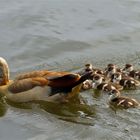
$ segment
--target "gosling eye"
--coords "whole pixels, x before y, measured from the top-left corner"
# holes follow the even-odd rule
[[[112,92],[107,93],[110,95],[112,95]]]

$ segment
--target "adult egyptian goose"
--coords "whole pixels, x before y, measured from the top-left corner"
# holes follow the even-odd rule
[[[88,72],[81,76],[80,75],[68,72],[56,72],[44,70],[30,72],[28,73],[22,74],[16,77],[15,80],[9,80],[9,70],[8,65],[5,59],[0,57],[0,94],[3,95],[9,100],[16,102],[26,102],[30,101],[37,100],[54,101],[59,102],[67,100],[73,97],[78,94],[81,87],[82,82],[89,78],[92,73],[93,72]]]
[[[119,91],[116,89],[112,90],[109,94],[110,94],[108,101],[109,101],[109,105],[112,107],[122,108],[123,109],[134,108],[140,106],[140,103],[134,99],[129,97],[123,96],[121,96]]]

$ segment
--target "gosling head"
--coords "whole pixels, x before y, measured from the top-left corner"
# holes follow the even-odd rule
[[[122,78],[122,74],[118,72],[114,73],[111,77],[111,82],[116,83],[118,83]]]
[[[120,96],[120,91],[116,89],[114,89],[110,91],[109,94],[110,95],[109,100],[112,100]]]
[[[106,69],[106,75],[109,79],[112,75],[112,74],[116,73],[116,66],[112,64],[110,64]]]
[[[96,84],[101,84],[103,81],[103,77],[98,74],[94,74],[93,78],[93,82]]]
[[[93,65],[89,63],[87,64],[85,64],[85,71],[92,71],[93,69]]]
[[[133,65],[129,64],[126,64],[123,70],[125,72],[130,72],[134,70]]]
[[[116,65],[111,63],[110,62],[107,66],[107,68],[112,67],[116,68]]]

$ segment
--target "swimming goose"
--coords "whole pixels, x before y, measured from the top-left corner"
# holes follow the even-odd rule
[[[16,77],[15,80],[9,80],[9,70],[8,65],[5,59],[0,57],[0,94],[3,95],[9,100],[16,102],[26,102],[36,100],[55,101],[62,102],[69,99],[73,97],[78,94],[81,87],[82,82],[83,82],[90,77],[91,73],[92,72],[88,72],[81,76],[80,75],[68,72],[56,72],[44,70],[30,72],[28,73],[22,74]]]
[[[134,99],[129,97],[121,96],[119,91],[115,89],[113,90],[108,94],[110,94],[109,99],[109,104],[111,107],[115,107],[124,109],[133,108],[140,106],[140,103]]]

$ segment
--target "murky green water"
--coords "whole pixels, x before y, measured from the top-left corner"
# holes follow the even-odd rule
[[[135,67],[140,69],[140,0],[115,0],[59,0],[16,0],[12,1],[8,0],[0,0],[0,56],[4,57],[8,62],[11,73],[11,80],[18,73],[40,69],[59,70],[75,71],[80,70],[85,63],[91,62],[97,67],[103,68],[109,63],[114,63],[122,67],[126,63],[132,63]],[[86,105],[80,105],[77,103],[62,104],[62,105],[40,102],[42,103],[32,103],[14,104],[10,102],[6,102],[1,99],[0,102],[0,139],[3,140],[59,140],[89,140],[93,139],[98,140],[140,140],[140,109],[119,110],[116,113],[107,106],[107,96],[92,90],[90,90],[80,93],[81,97],[86,101]],[[131,96],[140,100],[140,90],[134,91],[124,91],[124,95]]]

